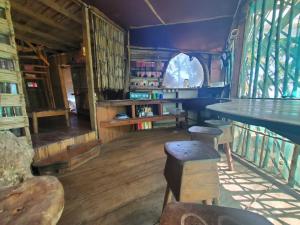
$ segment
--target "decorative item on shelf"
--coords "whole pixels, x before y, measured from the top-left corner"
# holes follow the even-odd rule
[[[129,116],[125,113],[118,113],[115,117],[116,119],[121,120],[129,119]]]
[[[163,93],[157,93],[153,92],[151,96],[153,100],[154,98],[154,100],[157,99],[163,99]]]
[[[150,94],[147,92],[131,92],[130,91],[129,96],[130,99],[141,100],[146,99],[144,100],[149,99],[150,99]]]
[[[145,130],[152,129],[152,122],[140,122],[142,123],[138,123],[137,126],[137,130]]]
[[[137,112],[135,113],[137,114],[139,118],[144,117],[153,117],[154,115],[153,110],[151,106],[137,106],[136,109]]]
[[[0,69],[8,70],[13,71],[15,68],[14,61],[12,59],[0,58]]]

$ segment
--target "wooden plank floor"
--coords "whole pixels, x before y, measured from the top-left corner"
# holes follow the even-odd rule
[[[160,215],[166,183],[163,176],[163,170],[165,162],[165,155],[163,149],[163,145],[166,141],[190,139],[185,131],[178,132],[171,129],[164,129],[131,133],[125,137],[103,146],[100,156],[79,168],[59,177],[65,189],[65,208],[58,225],[65,225],[149,225],[156,224]],[[226,171],[228,170],[224,159],[219,164],[219,172],[222,185],[221,194],[221,205],[239,208],[245,208],[263,214],[276,224],[300,224],[300,202],[288,195],[282,192],[276,187],[260,177],[255,173],[235,162],[235,172]]]

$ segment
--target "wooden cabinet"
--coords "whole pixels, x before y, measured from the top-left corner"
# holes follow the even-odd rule
[[[134,125],[144,122],[153,122],[165,120],[171,120],[175,121],[176,116],[172,115],[163,115],[163,104],[170,102],[167,100],[113,100],[111,101],[106,101],[98,102],[97,111],[97,122],[100,138],[104,144],[117,138],[134,129]],[[155,107],[154,114],[153,116],[143,117],[138,117],[136,110],[137,106],[138,107],[142,105],[150,105]],[[118,113],[123,113],[125,112],[130,118],[121,120],[115,118]]]

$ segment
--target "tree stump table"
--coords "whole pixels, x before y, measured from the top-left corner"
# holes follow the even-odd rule
[[[64,192],[63,187],[57,178],[49,176],[44,176],[40,177],[34,177],[29,179],[17,186],[11,187],[0,191],[0,225],[10,225],[14,224],[19,225],[32,225],[36,224],[41,225],[56,225],[62,213],[64,205]]]
[[[169,203],[163,213],[160,220],[160,225],[273,225],[268,220],[259,214],[240,209],[236,209],[227,207],[212,206],[195,204],[191,203]]]

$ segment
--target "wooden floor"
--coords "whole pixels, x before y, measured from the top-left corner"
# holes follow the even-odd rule
[[[63,140],[71,137],[78,136],[91,131],[90,125],[90,121],[85,118],[78,118],[75,114],[70,114],[70,127],[67,127],[65,121],[64,117],[39,118],[39,133],[31,135],[32,139],[33,147],[36,148]]]
[[[170,129],[131,133],[127,136],[111,143],[103,146],[100,156],[89,163],[73,171],[59,177],[65,189],[65,208],[58,225],[152,225],[158,223],[166,184],[163,175],[163,170],[165,162],[165,155],[163,149],[163,145],[166,141],[190,139],[184,131],[175,131]],[[219,172],[222,185],[221,196],[221,205],[257,211],[267,217],[275,224],[300,224],[300,202],[289,195],[284,193],[275,186],[262,178],[252,171],[235,162],[235,171],[229,173],[224,159],[219,164]]]

